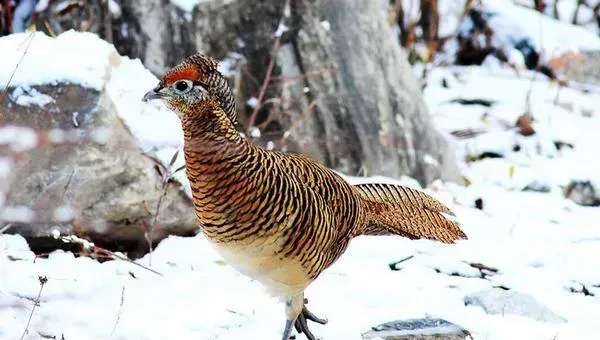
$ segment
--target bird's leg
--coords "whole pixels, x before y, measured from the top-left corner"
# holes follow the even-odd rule
[[[298,333],[304,333],[308,340],[316,340],[315,336],[311,332],[308,327],[307,321],[312,321],[321,324],[325,324],[329,321],[316,317],[313,313],[309,311],[305,305],[308,301],[307,299],[303,299],[302,304],[302,309],[295,321],[294,325]],[[288,340],[287,338],[284,340]]]
[[[294,323],[303,310],[304,302],[304,297],[303,292],[301,293],[287,298],[285,307],[286,313],[287,318],[282,340],[289,340],[290,338]]]
[[[282,340],[289,340],[291,335],[292,330],[293,320],[288,319],[287,321],[286,319],[286,323],[284,331]]]

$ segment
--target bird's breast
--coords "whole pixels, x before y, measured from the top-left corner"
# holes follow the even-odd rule
[[[284,240],[275,238],[271,239],[258,239],[248,242],[229,242],[225,243],[216,241],[211,241],[212,246],[223,258],[227,263],[241,273],[260,282],[267,287],[270,294],[279,297],[284,297],[293,295],[303,291],[310,282],[306,270],[297,259],[284,256],[281,251]]]

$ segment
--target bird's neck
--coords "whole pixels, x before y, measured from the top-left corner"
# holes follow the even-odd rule
[[[221,156],[230,157],[232,153],[240,153],[252,146],[237,131],[232,122],[227,115],[219,106],[217,102],[211,101],[202,105],[193,108],[188,112],[182,115],[181,118],[184,135],[184,150],[199,156],[209,156],[215,160]]]
[[[193,114],[181,117],[184,131],[184,147],[188,179],[192,190],[197,215],[203,225],[210,229],[211,225],[215,226],[220,225],[229,217],[224,213],[226,207],[231,206],[231,195],[241,191],[251,180],[255,173],[247,170],[259,149],[241,136],[234,127],[231,121],[223,110],[209,106],[195,109]]]

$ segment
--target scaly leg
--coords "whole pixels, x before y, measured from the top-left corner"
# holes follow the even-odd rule
[[[323,325],[329,322],[325,319],[319,318],[307,309],[305,305],[308,301],[307,299],[303,299],[302,310],[298,315],[293,323],[298,333],[304,333],[308,340],[316,340],[316,338],[309,329],[308,326],[307,321],[312,321]],[[292,327],[292,320],[288,319],[286,322],[286,326],[284,332],[283,340],[289,340],[291,335]]]
[[[291,335],[292,330],[293,320],[286,320],[286,323],[283,335],[282,340],[289,340]]]

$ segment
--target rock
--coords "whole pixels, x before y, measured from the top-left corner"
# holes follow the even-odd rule
[[[525,186],[522,190],[523,191],[532,192],[547,193],[551,192],[551,188],[549,184],[543,181],[538,180],[534,180]]]
[[[459,174],[453,154],[446,139],[433,127],[406,55],[385,18],[379,2],[355,0],[311,1],[293,1],[281,37],[281,45],[275,56],[273,72],[265,97],[270,102],[257,113],[255,124],[261,127],[262,136],[257,142],[274,146],[278,149],[302,152],[337,170],[350,175],[409,175],[424,184],[440,178],[459,182]],[[284,15],[284,0],[229,0],[199,1],[191,11],[179,7],[169,1],[157,0],[114,1],[120,5],[120,16],[96,21],[95,32],[114,42],[119,52],[142,60],[156,75],[160,75],[187,56],[198,51],[228,62],[228,73],[236,95],[241,122],[247,126],[253,109],[248,100],[258,95],[271,58],[275,34]],[[100,23],[112,22],[112,30],[108,30]]]
[[[596,51],[583,51],[582,53],[571,58],[565,63],[561,73],[566,80],[582,83],[598,85],[600,84],[600,52]]]
[[[33,105],[24,106],[16,104],[14,96],[8,95],[0,104],[0,109],[4,114],[4,123],[9,125],[24,126],[39,132],[60,129],[74,136],[93,136],[100,131],[110,132],[101,143],[88,138],[76,143],[60,143],[43,145],[17,155],[14,161],[7,188],[0,188],[7,193],[5,206],[28,206],[36,216],[25,223],[14,223],[6,232],[20,234],[34,241],[43,249],[40,239],[51,236],[53,229],[57,228],[63,233],[89,237],[96,242],[114,249],[130,251],[147,249],[144,232],[152,223],[158,200],[162,193],[162,178],[156,170],[156,164],[142,152],[137,141],[119,118],[109,97],[103,92],[72,85],[60,84],[31,87],[28,91],[50,97],[53,101],[43,106]],[[198,230],[190,198],[180,189],[180,183],[171,183],[163,200],[159,216],[151,237],[155,243],[169,234],[192,235]],[[0,149],[0,156],[6,156],[7,149]],[[8,88],[8,94],[15,93],[13,89]]]
[[[574,180],[567,185],[564,190],[564,196],[579,205],[586,206],[591,206],[593,207],[600,206],[600,192],[598,192],[594,186],[591,181],[580,181]]]
[[[519,116],[515,124],[518,130],[518,133],[524,136],[531,136],[535,134],[536,133],[533,127],[534,117],[528,112],[524,114]]]
[[[482,307],[487,314],[514,314],[528,317],[541,322],[556,323],[566,322],[566,319],[556,314],[551,310],[537,302],[533,297],[527,294],[519,292],[495,288],[488,290],[479,292],[469,295],[464,298],[465,305],[470,305]]]
[[[454,324],[442,319],[430,319],[419,319],[403,320],[390,322],[374,327],[372,331],[362,334],[363,339],[405,340],[460,340],[465,339],[470,333],[466,330]]]

